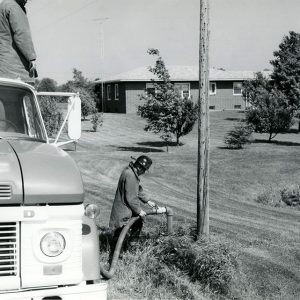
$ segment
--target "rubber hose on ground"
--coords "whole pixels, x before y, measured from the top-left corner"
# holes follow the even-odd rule
[[[110,279],[113,277],[118,259],[119,259],[121,249],[123,244],[124,238],[125,238],[128,231],[131,227],[140,217],[134,217],[130,219],[128,223],[122,230],[117,242],[114,252],[111,264],[109,270],[106,270],[100,263],[100,272],[102,276],[106,279]]]

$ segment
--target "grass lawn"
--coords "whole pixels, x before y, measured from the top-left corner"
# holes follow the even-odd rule
[[[237,121],[244,116],[242,112],[210,112],[210,127],[211,133],[210,146],[210,231],[212,235],[222,236],[241,249],[240,259],[249,284],[249,299],[300,299],[300,212],[289,208],[276,208],[259,204],[253,200],[264,192],[276,192],[285,187],[300,184],[300,134],[292,133],[278,135],[273,143],[266,143],[267,135],[256,135],[253,143],[240,150],[229,150],[224,147],[223,138],[225,133],[234,126]],[[172,207],[175,214],[174,224],[196,224],[196,184],[197,162],[197,128],[187,136],[182,138],[183,146],[171,146],[167,154],[165,146],[156,135],[143,131],[145,121],[135,115],[105,114],[103,127],[97,132],[91,132],[92,127],[89,121],[83,122],[83,133],[76,152],[70,151],[71,156],[76,160],[82,173],[86,191],[86,201],[98,203],[101,208],[100,226],[107,226],[118,178],[122,169],[130,162],[130,157],[146,153],[153,159],[153,165],[149,173],[142,178],[143,185],[159,204]],[[128,299],[130,295],[125,296],[120,289],[110,292],[111,298]],[[111,290],[116,286],[113,279],[110,284]],[[140,299],[146,295],[139,294]]]

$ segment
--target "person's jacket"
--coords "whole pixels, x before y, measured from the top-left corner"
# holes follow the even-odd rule
[[[119,228],[126,224],[132,216],[136,216],[140,214],[141,210],[141,202],[145,203],[149,200],[143,191],[142,187],[141,187],[139,178],[134,169],[131,163],[130,165],[123,170],[120,176],[116,192],[112,209],[109,223],[109,227],[113,229]]]
[[[15,0],[0,0],[0,77],[3,77],[13,79],[20,79],[26,82],[30,82],[34,80],[29,77],[29,71],[30,61],[37,59],[33,44],[28,20],[25,12]]]

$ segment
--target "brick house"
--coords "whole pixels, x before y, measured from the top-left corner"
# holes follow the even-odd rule
[[[136,113],[138,104],[140,105],[139,95],[146,92],[153,92],[154,87],[150,79],[155,79],[154,75],[148,71],[148,67],[145,67],[118,74],[109,78],[105,78],[103,82],[99,81],[95,81],[97,94],[99,95],[99,105],[101,108],[103,103],[104,112],[123,113]],[[221,69],[210,69],[209,106],[210,110],[240,110],[245,108],[245,102],[242,96],[242,81],[253,79],[255,73],[251,71],[228,71]],[[182,96],[189,96],[194,102],[198,102],[198,94],[199,80],[198,67],[192,66],[167,66],[172,81],[178,89]],[[101,98],[101,88],[103,85],[103,102]]]

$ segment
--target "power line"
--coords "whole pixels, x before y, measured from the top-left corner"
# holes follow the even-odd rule
[[[56,25],[62,21],[84,9],[93,4],[99,1],[97,0],[95,0],[91,2],[83,6],[82,6],[79,8],[64,16],[56,20],[55,20],[52,22],[37,30],[36,32],[39,32],[50,26],[54,25],[52,24]]]
[[[47,11],[45,10],[53,5],[50,6],[49,4],[51,4],[49,3],[53,4],[53,2],[49,2],[48,5],[43,5],[40,9],[34,10],[33,11],[30,7],[29,12],[29,14],[32,15],[36,15],[42,11]]]

